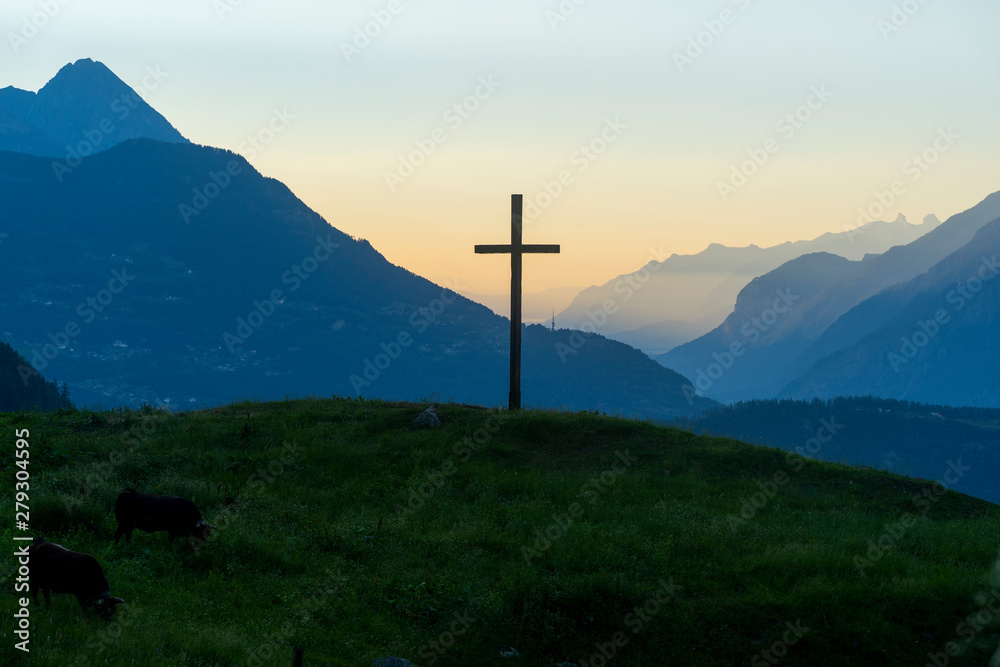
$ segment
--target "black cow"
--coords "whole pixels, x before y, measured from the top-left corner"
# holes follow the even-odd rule
[[[41,538],[35,538],[28,551],[29,561],[29,587],[33,601],[37,604],[37,593],[41,588],[47,605],[51,605],[50,593],[62,594],[67,593],[76,597],[86,614],[91,607],[107,620],[115,613],[118,604],[124,603],[123,599],[111,596],[108,583],[99,563],[92,555],[69,550],[57,544],[48,542]]]
[[[123,534],[130,543],[133,529],[139,529],[150,533],[166,530],[168,534],[168,541],[172,543],[176,537],[187,536],[193,547],[196,541],[206,541],[211,531],[218,528],[205,522],[193,502],[186,499],[177,497],[142,494],[131,489],[127,489],[118,496],[115,507],[115,512],[118,523],[115,538],[116,544]]]

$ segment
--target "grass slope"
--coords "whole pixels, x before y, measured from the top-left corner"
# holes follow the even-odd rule
[[[13,428],[30,428],[32,532],[100,559],[115,594],[127,600],[111,626],[83,615],[72,596],[54,595],[51,609],[33,605],[32,665],[290,665],[293,646],[306,647],[306,665],[370,665],[375,657],[399,655],[419,665],[552,665],[561,661],[590,665],[803,665],[924,664],[940,653],[952,664],[984,665],[996,646],[989,602],[999,582],[992,571],[1000,539],[1000,507],[951,492],[915,502],[930,484],[864,469],[792,458],[783,452],[595,414],[517,413],[450,405],[439,409],[445,426],[423,431],[410,425],[423,406],[336,399],[243,404],[192,413],[72,411],[0,415],[5,440],[3,505],[11,517]],[[114,499],[123,487],[194,498],[207,519],[221,528],[197,554],[185,543],[168,544],[165,533],[136,533],[131,544],[112,545]],[[12,648],[14,560],[4,559],[3,655],[23,656]],[[502,646],[514,646],[524,657],[513,662],[498,656]],[[964,652],[958,659],[944,655],[950,641]]]

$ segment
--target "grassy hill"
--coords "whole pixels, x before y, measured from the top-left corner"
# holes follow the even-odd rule
[[[410,422],[426,406],[337,399],[244,404],[176,415],[152,410],[0,414],[0,429],[9,444],[0,464],[11,481],[14,428],[30,428],[32,533],[98,557],[116,594],[127,601],[111,625],[83,616],[72,596],[54,595],[52,609],[33,606],[32,665],[290,665],[293,647],[303,646],[306,665],[370,665],[377,656],[403,656],[420,665],[714,665],[923,665],[938,653],[950,664],[984,665],[996,647],[994,614],[1000,507],[965,496],[936,492],[931,482],[803,459],[781,451],[593,414],[515,413],[455,405],[440,406],[443,427],[417,430]],[[112,545],[114,499],[123,487],[192,498],[219,531],[197,554],[185,543],[168,544],[165,534],[136,533],[131,544]],[[4,558],[3,655],[12,655],[13,559]],[[511,645],[523,655],[520,660],[501,659],[498,650]],[[9,518],[13,490],[1,495]]]

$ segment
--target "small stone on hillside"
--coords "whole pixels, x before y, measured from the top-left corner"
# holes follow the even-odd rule
[[[521,658],[521,654],[513,647],[504,647],[499,650],[500,657],[511,659],[516,659]]]
[[[395,657],[390,657],[386,658],[379,658],[374,660],[371,667],[414,667],[413,663],[406,659]]]
[[[432,428],[439,427],[442,423],[435,411],[435,406],[432,405],[419,415],[414,421],[414,425]]]

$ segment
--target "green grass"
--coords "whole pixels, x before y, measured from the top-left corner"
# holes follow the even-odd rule
[[[375,657],[402,655],[418,665],[552,665],[560,661],[601,665],[590,657],[620,634],[612,665],[771,665],[762,656],[796,621],[808,629],[779,662],[784,665],[925,664],[949,642],[960,642],[964,653],[947,664],[986,665],[997,643],[992,619],[967,643],[958,624],[983,609],[997,580],[993,570],[1000,539],[1000,507],[949,492],[923,512],[912,501],[927,484],[875,471],[789,458],[780,451],[590,413],[504,412],[467,406],[441,405],[442,428],[421,431],[410,424],[424,406],[337,399],[250,403],[191,413],[67,411],[0,415],[5,544],[11,544],[14,428],[30,428],[32,533],[98,557],[116,594],[127,601],[111,625],[84,616],[72,596],[56,595],[51,608],[32,605],[32,665],[244,665],[263,650],[262,665],[290,665],[293,647],[305,647],[306,665],[370,665]],[[113,545],[115,497],[127,485],[145,492],[193,497],[206,519],[221,528],[197,554],[185,543],[167,544],[166,534],[135,533],[131,544]],[[28,664],[13,648],[13,559],[4,558],[3,654]],[[883,553],[858,569],[874,541],[905,519],[910,523],[886,538]],[[749,518],[735,519],[764,483],[769,496]],[[454,629],[463,631],[441,656],[430,645]],[[497,650],[514,646],[524,658],[504,661]],[[672,583],[680,589],[656,602],[657,591]],[[427,495],[403,511],[422,482]]]

